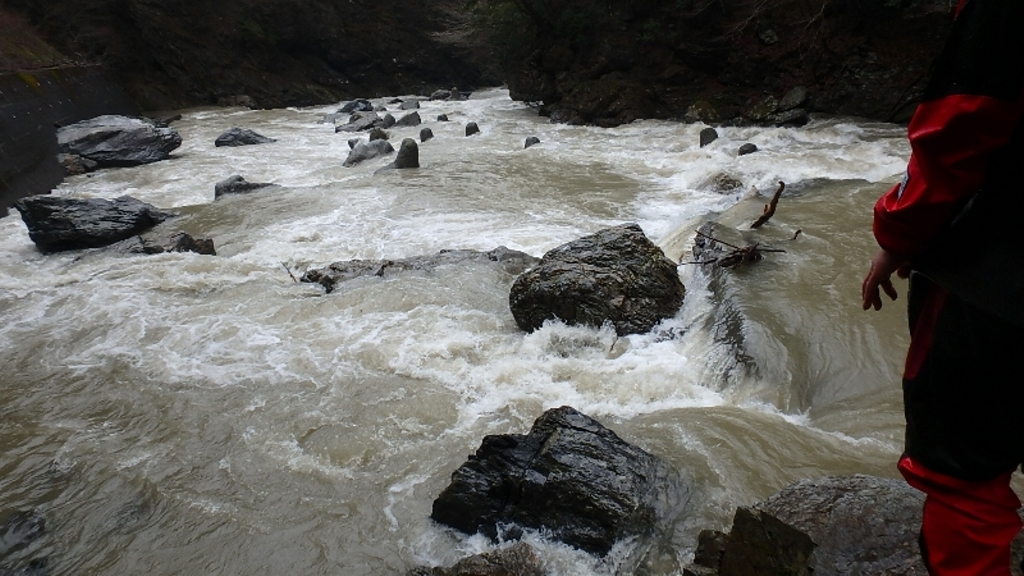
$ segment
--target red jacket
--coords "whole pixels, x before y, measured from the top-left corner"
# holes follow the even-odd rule
[[[887,250],[910,258],[921,253],[989,179],[999,152],[1024,134],[1021,120],[1024,115],[1024,0],[962,0],[950,38],[936,63],[924,101],[913,116],[908,130],[912,153],[903,183],[893,188],[877,202],[874,212],[874,233],[879,244]],[[1018,171],[1024,167],[1024,157],[1011,162]]]

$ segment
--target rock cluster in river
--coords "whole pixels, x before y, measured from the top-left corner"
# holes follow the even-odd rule
[[[674,316],[682,305],[685,289],[678,275],[677,264],[665,256],[662,250],[651,242],[637,224],[625,224],[606,229],[555,248],[544,255],[539,264],[516,279],[510,291],[510,308],[518,326],[527,331],[537,330],[548,320],[561,320],[567,323],[599,327],[609,322],[619,335],[647,332],[662,320]]]

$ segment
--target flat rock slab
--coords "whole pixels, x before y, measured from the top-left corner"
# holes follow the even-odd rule
[[[99,199],[83,199],[43,195],[28,197],[18,200],[15,205],[27,227],[30,237],[40,251],[47,253],[79,249],[103,247],[136,235],[175,215],[128,196],[123,196],[113,200]]]
[[[508,274],[515,275],[536,263],[538,259],[525,253],[511,250],[502,246],[487,252],[468,250],[446,250],[433,255],[391,260],[350,260],[333,263],[325,268],[308,270],[301,278],[301,282],[320,283],[329,294],[340,283],[364,276],[372,276],[381,277],[411,271],[429,271],[441,266],[475,262],[492,263],[499,266]]]

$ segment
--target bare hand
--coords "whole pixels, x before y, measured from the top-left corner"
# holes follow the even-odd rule
[[[901,278],[907,278],[910,271],[908,261],[903,257],[881,248],[872,260],[870,269],[862,284],[862,306],[865,311],[871,308],[878,311],[883,306],[879,288],[892,300],[896,300],[897,294],[891,280],[891,275],[895,272]]]

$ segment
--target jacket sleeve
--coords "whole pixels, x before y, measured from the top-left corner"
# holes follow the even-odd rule
[[[892,252],[911,257],[923,251],[929,243],[956,215],[971,197],[981,189],[994,156],[1013,138],[1024,116],[1024,12],[1024,1],[968,0],[962,6],[948,41],[936,64],[924,101],[917,109],[908,129],[912,152],[904,181],[881,197],[874,209],[874,232],[879,245]]]

